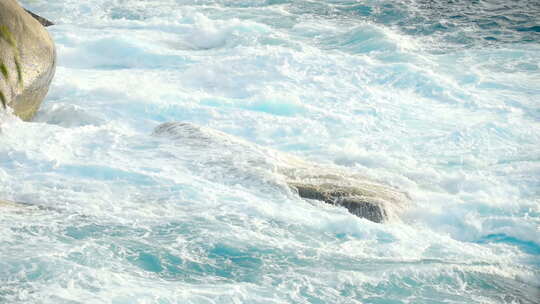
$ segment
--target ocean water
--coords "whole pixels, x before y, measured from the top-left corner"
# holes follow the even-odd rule
[[[23,5],[57,24],[48,28],[57,45],[58,65],[52,88],[33,122],[24,122],[5,112],[0,113],[0,199],[22,202],[20,206],[0,206],[0,303],[525,303],[540,303],[540,7],[537,1],[466,0],[404,0],[400,1],[304,0],[20,0]],[[412,200],[399,218],[380,225],[351,215],[344,209],[301,199],[283,184],[270,158],[254,165],[252,155],[257,146],[272,149],[327,166],[364,175],[407,193]],[[179,121],[195,125],[225,133],[248,143],[235,149],[169,136],[156,136],[154,129],[163,123]]]

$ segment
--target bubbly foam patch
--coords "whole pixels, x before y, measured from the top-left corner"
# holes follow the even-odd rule
[[[0,111],[0,199],[30,204],[20,208],[0,209],[0,302],[73,303],[85,302],[144,303],[349,303],[401,302],[536,303],[539,284],[539,185],[538,62],[538,46],[525,40],[535,32],[502,31],[497,41],[480,38],[494,30],[461,18],[431,20],[434,11],[417,1],[373,3],[293,1],[40,1],[21,1],[26,6],[57,24],[49,28],[58,47],[58,68],[51,90],[34,122],[27,123]],[[405,190],[413,201],[399,221],[381,225],[352,216],[344,209],[299,199],[281,183],[270,162],[253,161],[250,149],[223,147],[207,153],[152,137],[155,127],[169,121],[184,121],[239,137],[245,141],[369,178]],[[527,22],[526,16],[510,15],[501,23]],[[480,11],[486,3],[470,4]]]

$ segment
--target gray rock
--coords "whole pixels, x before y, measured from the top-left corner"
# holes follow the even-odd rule
[[[363,218],[379,223],[398,217],[410,199],[406,194],[394,188],[371,180],[367,177],[334,167],[305,162],[301,163],[296,162],[295,167],[282,171],[286,178],[287,184],[303,198],[317,200],[330,204],[344,207],[351,213]]]
[[[409,201],[407,195],[397,189],[372,181],[367,177],[352,173],[337,167],[329,166],[324,166],[303,160],[288,154],[259,146],[219,131],[183,122],[174,122],[161,124],[154,130],[154,135],[171,139],[180,147],[176,152],[182,154],[178,159],[189,159],[190,166],[195,170],[203,173],[208,172],[205,178],[219,182],[228,182],[232,184],[241,184],[245,187],[251,187],[259,189],[280,187],[272,182],[288,187],[301,198],[321,201],[334,205],[343,207],[357,216],[379,223],[398,217]]]
[[[0,64],[4,65],[0,74],[0,92],[3,96],[3,101],[14,110],[15,114],[24,120],[29,120],[34,116],[47,93],[55,72],[56,62],[56,52],[53,40],[44,27],[18,4],[16,0],[1,0],[0,5],[0,25],[1,29],[0,42]]]
[[[388,219],[388,215],[384,207],[384,200],[380,198],[376,191],[372,192],[359,187],[343,186],[339,184],[330,184],[332,183],[319,184],[299,183],[291,182],[289,185],[298,192],[299,196],[303,198],[323,201],[330,204],[344,207],[351,213],[360,217],[365,218],[374,222],[380,223]]]

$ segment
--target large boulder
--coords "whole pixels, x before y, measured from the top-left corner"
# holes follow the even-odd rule
[[[170,139],[178,147],[174,151],[174,155],[180,159],[188,162],[188,166],[204,175],[207,179],[261,189],[280,187],[275,182],[291,189],[293,193],[304,199],[320,201],[345,208],[354,215],[379,223],[397,217],[410,200],[406,194],[392,187],[373,181],[366,177],[332,166],[324,166],[303,160],[288,154],[259,146],[216,130],[182,122],[163,123],[154,130],[154,135]]]
[[[0,91],[2,102],[13,109],[15,114],[25,121],[33,117],[47,93],[55,72],[56,62],[56,52],[53,40],[42,24],[20,6],[16,0],[0,0],[0,65],[2,65],[0,76]]]

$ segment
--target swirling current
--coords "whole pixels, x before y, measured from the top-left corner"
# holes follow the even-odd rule
[[[524,303],[540,303],[540,5],[534,0],[404,0],[400,1],[348,0],[20,0],[23,6],[56,23],[48,28],[57,46],[58,66],[51,90],[34,120],[25,123],[6,111],[0,113],[0,199],[19,203],[0,206],[0,303]],[[326,166],[366,176],[405,192],[412,200],[398,219],[380,224],[361,219],[342,208],[302,199],[288,188],[275,172],[273,159],[254,166],[249,145],[277,150]],[[163,123],[180,121],[216,130],[244,140],[247,144],[230,149],[178,138],[155,136],[155,128]]]

